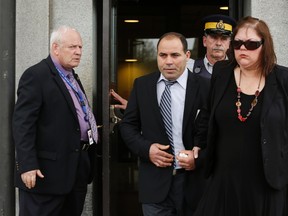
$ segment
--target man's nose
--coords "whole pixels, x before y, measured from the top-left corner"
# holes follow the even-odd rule
[[[166,64],[173,64],[173,58],[169,56],[166,58]]]
[[[75,52],[77,53],[75,54],[81,55],[82,53],[82,48],[78,47],[77,47]]]
[[[221,37],[214,39],[216,40],[216,44],[222,44],[222,40]]]

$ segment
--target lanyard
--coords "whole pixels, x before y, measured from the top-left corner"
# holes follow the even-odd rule
[[[57,70],[59,74],[64,80],[72,89],[76,94],[78,100],[85,115],[84,120],[87,121],[88,121],[87,106],[86,106],[84,98],[82,92],[76,87],[78,86],[74,86],[69,79],[65,76],[63,72],[61,71],[56,67]],[[72,75],[73,77],[73,74]]]

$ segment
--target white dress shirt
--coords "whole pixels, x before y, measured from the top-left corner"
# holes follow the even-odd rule
[[[172,131],[175,154],[176,155],[178,155],[180,151],[185,149],[182,138],[182,131],[183,119],[185,100],[187,82],[188,76],[188,72],[187,68],[186,68],[182,75],[177,79],[177,83],[176,83],[170,87],[171,95],[171,103],[172,125]],[[161,74],[157,84],[157,93],[158,103],[160,107],[160,102],[162,94],[165,88],[165,83],[161,80],[168,80]],[[176,169],[180,168],[176,160]]]

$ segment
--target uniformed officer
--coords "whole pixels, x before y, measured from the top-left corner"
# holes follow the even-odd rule
[[[228,50],[230,43],[230,38],[232,34],[232,28],[236,26],[236,21],[232,18],[228,16],[219,14],[217,14],[208,16],[203,19],[204,29],[203,42],[203,46],[206,47],[206,54],[204,58],[194,60],[190,59],[187,64],[189,70],[200,75],[204,77],[210,78],[211,76],[214,63],[218,61],[227,59],[226,51]]]

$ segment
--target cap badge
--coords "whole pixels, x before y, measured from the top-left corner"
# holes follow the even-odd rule
[[[219,29],[225,29],[225,23],[224,25],[223,20],[221,20],[216,24],[216,28]]]
[[[199,66],[195,68],[194,71],[195,73],[199,73],[201,70],[201,66],[200,68]]]

